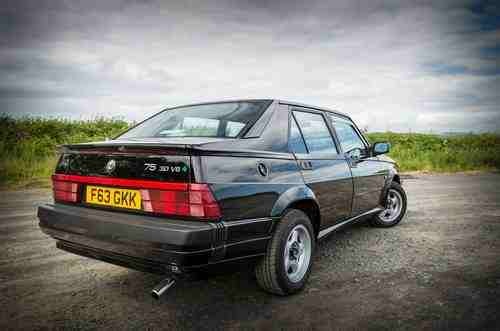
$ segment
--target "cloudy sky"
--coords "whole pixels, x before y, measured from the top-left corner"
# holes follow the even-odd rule
[[[266,97],[281,98],[337,109],[350,114],[362,126],[372,131],[492,131],[500,128],[500,2],[438,1],[242,1],[40,1],[3,0],[0,4],[0,112],[73,118],[86,118],[100,116],[139,120],[167,106],[222,99]]]

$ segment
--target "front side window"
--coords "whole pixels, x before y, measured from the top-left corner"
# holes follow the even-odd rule
[[[321,114],[298,111],[294,111],[293,114],[299,126],[306,144],[309,153],[333,153],[338,154],[332,137],[322,115]]]
[[[365,145],[360,137],[352,125],[343,121],[339,121],[334,118],[330,116],[334,128],[341,145],[344,152],[348,152],[354,149],[358,148],[364,150],[366,146]]]
[[[176,137],[226,137],[230,138],[237,137],[243,129],[256,121],[267,107],[270,103],[266,101],[242,101],[240,102],[229,102],[198,105],[181,107],[170,109],[161,112],[121,135],[118,139]]]

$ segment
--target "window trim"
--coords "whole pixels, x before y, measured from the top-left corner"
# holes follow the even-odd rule
[[[324,111],[312,109],[293,106],[294,107],[290,107],[289,113],[295,120],[298,128],[300,132],[306,148],[308,156],[323,157],[332,156],[327,158],[337,158],[343,154],[336,139],[336,137],[329,124],[329,120],[325,117],[325,113]],[[302,112],[315,114],[321,116],[327,129],[332,139],[333,145],[335,149],[335,153],[327,152],[326,153],[310,151],[302,132],[302,130],[298,122],[295,117],[294,112]]]
[[[333,114],[331,114],[327,115],[331,118],[331,123],[332,128],[335,132],[335,134],[338,138],[333,122],[341,122],[349,125],[353,128],[355,133],[357,134],[364,146],[367,153],[369,152],[370,144],[353,121],[337,117]],[[343,153],[347,153],[347,151],[344,151],[341,143],[340,139],[338,139],[339,143],[339,145],[341,148]]]
[[[298,153],[294,152],[290,145],[291,139],[291,131],[292,121],[295,122],[295,126],[296,125],[299,132],[300,137],[302,141],[306,151],[305,155],[306,154],[309,155],[310,153],[304,138],[303,135],[302,131],[296,120],[294,115],[292,111],[289,111],[288,131],[288,136],[287,140],[288,150],[290,153],[297,154],[303,154],[305,153]]]

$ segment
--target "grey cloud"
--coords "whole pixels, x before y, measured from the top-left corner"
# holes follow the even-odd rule
[[[38,100],[40,107],[35,107],[39,114],[76,114],[80,116],[92,116],[101,111],[107,115],[121,115],[136,120],[167,105],[213,99],[247,97],[280,97],[336,108],[351,114],[374,130],[386,130],[388,117],[396,130],[429,130],[429,124],[440,126],[429,118],[441,119],[469,112],[477,119],[478,130],[490,126],[487,113],[494,121],[499,102],[498,56],[491,52],[485,58],[484,49],[497,47],[499,31],[481,29],[481,12],[471,9],[468,1],[264,1],[95,1],[73,1],[5,2],[0,5],[0,12],[6,19],[0,22],[0,77],[0,107],[7,112],[30,112]],[[457,116],[450,122],[458,128],[463,115]]]

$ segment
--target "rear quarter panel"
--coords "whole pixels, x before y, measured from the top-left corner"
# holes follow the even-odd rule
[[[282,194],[293,187],[304,185],[302,178],[295,159],[269,159],[254,157],[208,156],[202,156],[202,176],[205,182],[209,183],[212,190],[219,203],[224,220],[233,220],[269,217],[277,201]],[[260,162],[268,169],[268,176],[262,176],[257,169]]]

